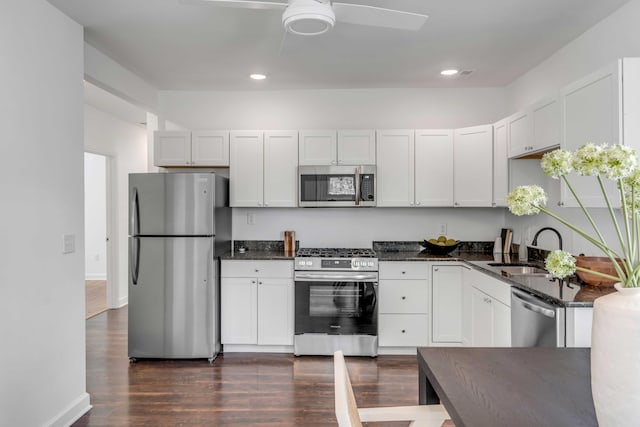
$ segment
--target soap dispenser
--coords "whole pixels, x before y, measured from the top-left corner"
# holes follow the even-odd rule
[[[518,253],[518,256],[519,262],[526,262],[528,259],[528,251],[526,239],[524,232],[521,236]]]

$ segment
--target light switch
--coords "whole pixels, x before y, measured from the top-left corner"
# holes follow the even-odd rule
[[[73,234],[66,234],[64,235],[63,236],[63,246],[62,253],[65,254],[71,253],[75,252],[75,235]]]

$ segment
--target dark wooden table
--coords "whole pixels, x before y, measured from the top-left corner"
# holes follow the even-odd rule
[[[442,402],[457,427],[488,427],[597,426],[596,416],[591,393],[590,374],[590,350],[579,348],[447,348],[430,347],[418,348],[419,378],[419,404],[433,404]]]

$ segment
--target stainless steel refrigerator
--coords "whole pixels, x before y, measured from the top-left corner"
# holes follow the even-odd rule
[[[230,249],[231,237],[231,214],[228,202],[228,179],[213,173],[148,173],[129,175],[129,274],[128,355],[131,360],[138,358],[208,358],[211,363],[220,350],[219,327],[219,256]]]

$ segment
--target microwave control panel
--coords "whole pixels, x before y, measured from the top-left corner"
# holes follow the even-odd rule
[[[374,201],[375,190],[374,185],[374,175],[366,174],[361,175],[361,186],[360,191],[362,201]]]

